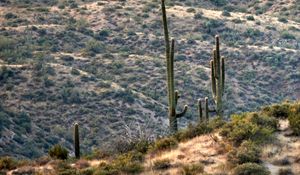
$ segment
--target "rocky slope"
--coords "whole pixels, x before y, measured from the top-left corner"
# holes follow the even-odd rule
[[[28,1],[6,0],[0,2],[0,87],[1,111],[0,116],[1,124],[0,155],[27,157],[40,157],[53,145],[59,143],[72,150],[72,123],[79,122],[82,130],[83,150],[88,152],[97,147],[129,138],[153,137],[167,133],[165,67],[163,37],[161,21],[160,2],[156,0],[150,1],[135,0],[119,1]],[[214,42],[214,35],[218,34],[221,38],[221,51],[226,60],[227,73],[226,92],[226,114],[252,110],[264,105],[281,101],[285,99],[300,99],[299,52],[300,26],[298,1],[289,1],[282,5],[283,1],[198,1],[186,0],[168,2],[168,13],[172,35],[176,40],[176,81],[178,89],[182,94],[182,104],[189,104],[190,108],[187,117],[180,120],[181,127],[185,127],[190,122],[197,121],[197,112],[196,103],[198,98],[211,97],[209,75],[209,62]]]

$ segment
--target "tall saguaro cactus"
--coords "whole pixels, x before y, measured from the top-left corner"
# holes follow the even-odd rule
[[[211,60],[211,76],[212,90],[213,96],[216,106],[216,111],[218,116],[222,118],[223,118],[223,103],[222,98],[224,94],[225,76],[225,59],[220,57],[220,47],[219,36],[216,36],[215,39],[216,45],[214,50],[213,51],[213,60]]]
[[[79,134],[79,127],[78,123],[75,123],[74,128],[74,144],[75,152],[75,156],[78,160],[80,157],[80,149]]]
[[[178,91],[175,91],[174,82],[174,58],[175,42],[173,38],[170,47],[170,41],[168,27],[166,11],[165,4],[165,0],[161,0],[162,14],[164,30],[165,40],[166,51],[167,73],[167,78],[168,98],[168,102],[169,108],[168,106],[170,129],[171,133],[175,133],[178,129],[177,123],[177,119],[183,116],[186,112],[188,108],[186,104],[184,107],[184,109],[181,113],[177,113],[176,110],[177,104],[180,97]]]
[[[205,120],[203,114],[203,109],[201,99],[198,99],[198,107],[199,117],[200,123],[204,122],[204,121],[208,122],[209,120],[209,112],[213,112],[209,110],[208,99],[208,98],[207,96],[204,100],[205,105],[204,103]]]

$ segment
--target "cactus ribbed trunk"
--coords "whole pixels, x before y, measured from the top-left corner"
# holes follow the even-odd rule
[[[74,143],[75,155],[76,159],[80,159],[80,149],[79,134],[79,127],[78,123],[75,123],[74,128]]]
[[[203,121],[203,113],[201,99],[198,99],[198,106],[199,118],[199,122],[202,123]]]
[[[164,29],[165,43],[166,48],[165,52],[167,67],[167,81],[168,101],[168,111],[170,126],[170,132],[173,133],[177,132],[178,128],[177,123],[177,119],[181,117],[185,114],[187,110],[187,106],[185,106],[183,112],[177,114],[176,109],[177,103],[179,98],[180,98],[179,94],[176,90],[175,92],[174,77],[174,59],[175,45],[175,41],[173,38],[170,47],[170,41],[168,27],[166,11],[165,5],[165,1],[161,0],[162,13],[162,17]]]
[[[221,58],[220,55],[220,47],[219,36],[216,36],[216,44],[215,48],[213,52],[213,58],[211,61],[211,75],[212,91],[214,100],[216,105],[216,109],[217,115],[223,118],[223,103],[222,98],[224,93],[225,79],[225,62],[224,58]]]
[[[205,110],[206,116],[205,114],[206,120],[207,123],[209,120],[209,108],[208,101],[208,97],[206,97],[205,100]]]

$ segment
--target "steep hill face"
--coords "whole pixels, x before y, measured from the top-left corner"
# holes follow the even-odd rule
[[[0,120],[5,124],[1,126],[0,155],[35,157],[42,155],[52,144],[61,143],[71,150],[72,144],[72,124],[78,121],[82,130],[83,150],[88,151],[95,147],[103,146],[107,143],[129,137],[133,139],[137,137],[163,135],[167,129],[167,106],[165,75],[164,44],[161,20],[160,1],[156,0],[147,2],[140,0],[113,1],[29,1],[8,0],[0,2],[0,83],[1,112]],[[168,2],[167,7],[171,37],[176,38],[176,58],[175,69],[176,85],[182,96],[181,103],[190,105],[190,109],[187,116],[179,121],[182,127],[188,123],[197,120],[196,100],[208,96],[211,100],[209,62],[214,44],[214,35],[218,34],[221,38],[221,53],[226,59],[227,74],[225,102],[226,114],[251,110],[264,105],[281,101],[285,99],[300,99],[300,59],[299,55],[300,27],[299,17],[300,5],[297,1],[260,1],[198,1],[187,0]]]

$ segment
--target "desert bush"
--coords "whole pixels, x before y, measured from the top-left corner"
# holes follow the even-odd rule
[[[51,148],[50,149],[48,153],[51,158],[60,159],[64,160],[68,158],[68,153],[67,149],[62,146],[57,144],[58,145],[55,145]]]
[[[278,175],[294,175],[294,174],[290,168],[280,168],[278,172]]]
[[[193,164],[189,164],[183,165],[180,171],[183,173],[181,174],[188,175],[196,175],[200,174],[204,172],[204,168],[203,164],[199,163],[195,163]]]
[[[76,68],[72,68],[71,73],[73,75],[80,75],[80,71],[77,69]]]
[[[5,126],[7,126],[11,123],[10,118],[10,117],[6,112],[2,111],[0,111],[0,134],[1,136],[1,132]]]
[[[187,11],[189,13],[195,13],[197,11],[193,8],[188,8]]]
[[[167,138],[163,138],[155,141],[154,145],[151,147],[151,151],[155,152],[158,151],[168,150],[173,148],[177,147],[178,143],[175,138],[171,137],[165,137]]]
[[[300,135],[300,105],[299,103],[295,103],[297,104],[292,105],[290,110],[290,114],[288,118],[291,130],[292,129],[294,133],[294,134],[299,135]]]
[[[75,89],[71,88],[63,88],[60,93],[62,99],[64,103],[68,104],[77,103],[77,104],[82,102],[81,97],[81,96],[80,92]]]
[[[0,67],[0,82],[5,82],[10,78],[14,77],[15,75],[15,71],[14,71],[10,68],[8,68],[4,66],[2,67]]]
[[[154,161],[153,166],[154,169],[158,170],[167,169],[171,166],[170,159],[161,159]]]
[[[87,42],[86,45],[86,53],[90,55],[94,55],[100,53],[104,53],[105,51],[105,46],[101,43],[99,41],[91,40]]]
[[[94,174],[95,172],[95,168],[87,168],[85,169],[79,170],[78,175],[96,175]]]
[[[241,145],[241,146],[229,152],[228,157],[228,159],[231,163],[236,164],[252,163],[259,163],[260,161],[260,156],[261,152],[259,146],[254,143],[250,141],[244,141]]]
[[[238,165],[238,166],[234,168],[233,172],[230,174],[235,175],[269,175],[270,173],[264,166],[254,163],[244,163],[246,164]]]
[[[232,121],[226,124],[221,128],[220,135],[221,135],[227,139],[235,145],[240,145],[243,141],[248,140],[250,140],[254,142],[259,144],[269,142],[272,138],[272,134],[274,130],[270,128],[265,128],[264,126],[260,126],[255,123],[252,123],[250,119],[251,119],[251,113],[244,113],[246,114],[238,115],[233,115],[232,117]]]
[[[280,22],[287,23],[289,21],[284,17],[279,17],[278,20]]]
[[[111,162],[107,163],[101,163],[94,173],[96,175],[107,175],[112,174],[110,175],[123,173],[128,174],[135,174],[140,173],[143,169],[143,167],[141,163],[143,159],[143,155],[140,153],[135,152],[132,152],[128,153],[120,155],[115,159]]]
[[[201,19],[203,17],[203,13],[201,12],[199,12],[194,15],[194,19]]]
[[[73,175],[77,174],[77,172],[75,168],[71,167],[72,166],[68,163],[70,162],[65,161],[57,160],[53,162],[52,162],[54,170],[55,170],[57,175]]]
[[[210,126],[205,123],[200,123],[194,126],[192,125],[189,125],[187,129],[181,130],[174,135],[174,136],[178,141],[182,141],[190,139],[195,137],[201,135],[208,133],[210,133],[213,129],[209,127]]]
[[[245,36],[251,38],[257,37],[262,35],[264,34],[257,29],[249,28],[244,32],[244,34]]]
[[[13,39],[9,38],[5,36],[0,36],[0,51],[8,50],[9,49],[13,49],[15,47],[16,41]]]
[[[272,117],[284,119],[288,118],[290,111],[290,104],[288,103],[285,103],[281,104],[277,104],[270,106],[265,107],[262,109],[262,113],[266,114],[267,115]]]
[[[249,120],[250,122],[262,127],[265,127],[273,130],[277,130],[278,126],[278,120],[276,118],[256,113],[250,113],[249,116]]]
[[[226,123],[226,121],[220,117],[215,117],[217,118],[213,118],[213,119],[209,121],[208,127],[214,129],[218,129],[225,125]]]
[[[4,17],[5,19],[9,19],[18,18],[16,17],[18,16],[13,13],[9,12],[5,14]]]
[[[18,162],[14,159],[10,157],[3,157],[1,158],[0,159],[0,170],[11,170],[17,168],[18,164]]]
[[[227,4],[227,1],[225,0],[210,0],[210,3],[211,1],[214,5],[219,6],[223,6]]]
[[[289,39],[293,40],[297,38],[296,37],[288,31],[283,31],[281,34],[281,38],[285,39]]]
[[[222,12],[223,17],[224,16],[228,16],[227,17],[231,16],[230,12],[229,12],[225,10],[225,11]]]
[[[100,31],[99,31],[94,37],[99,40],[104,41],[102,40],[106,40],[107,36],[108,38],[111,32],[109,31],[111,30],[104,29]]]
[[[254,21],[255,20],[253,16],[251,14],[250,16],[246,16],[246,19],[249,21]]]

